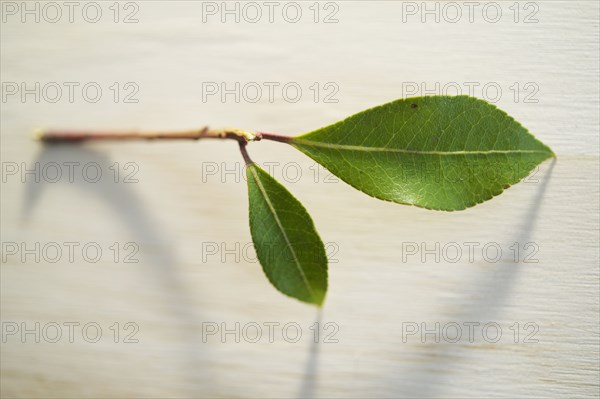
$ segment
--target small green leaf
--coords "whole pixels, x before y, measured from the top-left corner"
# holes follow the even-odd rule
[[[547,158],[553,157],[554,153],[505,112],[482,100],[466,96],[433,96],[397,100],[359,113],[337,123],[289,140],[291,144],[355,188],[379,199],[431,209],[451,211],[464,209],[490,199],[528,175],[533,168]]]
[[[258,258],[268,279],[280,292],[305,302],[322,305],[327,289],[327,259],[324,246],[307,211],[297,199],[279,183],[254,163],[250,163],[247,167],[249,198],[249,217],[251,233]]]

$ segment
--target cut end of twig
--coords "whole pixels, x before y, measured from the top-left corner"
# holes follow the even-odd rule
[[[35,128],[32,134],[32,138],[37,141],[44,141],[45,137],[45,130],[41,128]]]

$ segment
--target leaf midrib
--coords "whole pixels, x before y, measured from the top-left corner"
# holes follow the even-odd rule
[[[254,178],[261,193],[274,217],[277,224],[285,240],[287,245],[291,252],[293,256],[294,261],[306,287],[310,294],[313,299],[316,299],[315,295],[308,281],[304,272],[301,267],[295,251],[279,218],[277,213],[270,200],[255,169],[250,166],[250,170]]]
[[[413,150],[382,147],[372,147],[320,142],[297,138],[293,138],[290,144],[295,144],[332,149],[341,150],[372,152],[385,152],[410,154],[431,155],[451,156],[452,155],[476,155],[499,154],[515,154],[519,153],[540,154],[550,154],[550,151],[534,150],[510,150],[464,151],[429,151]]]

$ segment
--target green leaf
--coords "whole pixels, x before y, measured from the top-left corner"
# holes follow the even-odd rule
[[[297,199],[279,183],[253,162],[247,166],[249,197],[249,216],[251,233],[258,258],[268,279],[280,292],[305,302],[322,305],[327,289],[327,259],[324,246],[307,211]]]
[[[325,167],[334,174],[355,188],[379,199],[431,209],[451,211],[464,209],[490,199],[528,175],[533,168],[545,159],[553,157],[554,153],[505,112],[482,100],[466,96],[434,96],[402,99],[369,109],[334,124],[300,136],[290,138],[289,143]]]

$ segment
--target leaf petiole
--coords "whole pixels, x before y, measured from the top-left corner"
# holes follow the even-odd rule
[[[262,132],[258,132],[256,135],[258,139],[258,140],[263,139],[280,142],[285,143],[290,143],[292,139],[292,137],[288,136],[279,135],[271,133]]]
[[[254,163],[249,156],[249,155],[246,149],[247,143],[248,142],[240,140],[238,141],[239,143],[240,151],[245,162],[245,163],[247,166]]]

